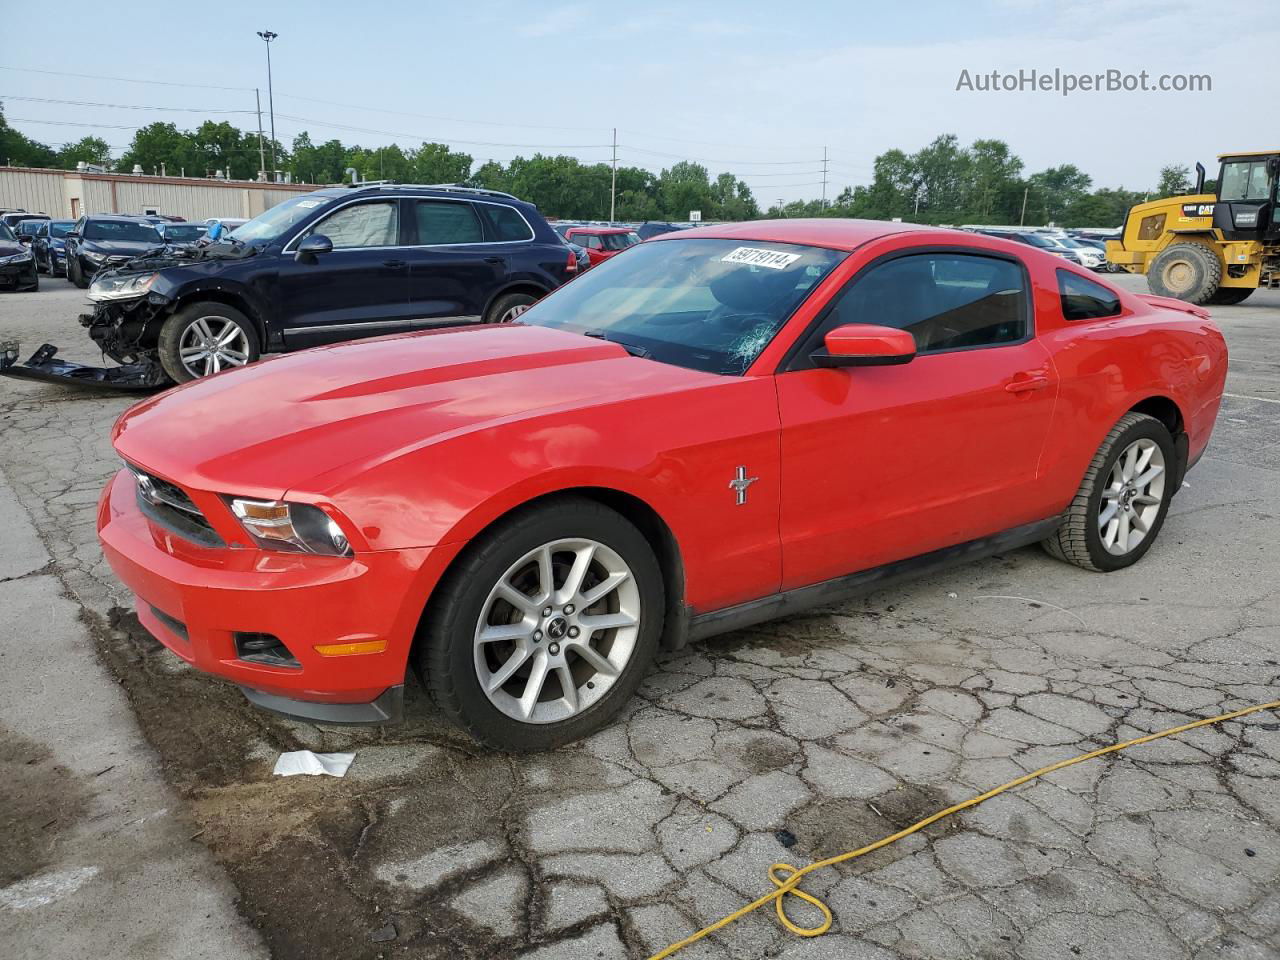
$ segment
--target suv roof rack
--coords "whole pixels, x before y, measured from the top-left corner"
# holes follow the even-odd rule
[[[403,183],[393,180],[379,180],[377,181],[365,181],[354,184],[347,184],[348,188],[355,189],[376,186],[391,186],[407,188],[429,189],[440,191],[499,197],[516,201],[520,199],[509,193],[454,183],[431,184]]]

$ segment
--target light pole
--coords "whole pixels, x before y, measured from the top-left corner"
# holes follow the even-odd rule
[[[257,35],[267,44],[267,54],[269,97],[270,126],[272,149],[272,168],[271,181],[275,182],[277,174],[276,136],[274,126],[274,113],[270,45],[272,41],[278,37],[277,33],[268,30],[266,31],[258,31]]]

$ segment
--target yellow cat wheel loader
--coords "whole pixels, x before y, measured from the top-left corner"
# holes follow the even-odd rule
[[[1192,195],[1166,198],[1133,206],[1127,214],[1120,239],[1106,242],[1107,260],[1131,273],[1146,274],[1151,293],[1199,304],[1231,304],[1243,302],[1257,287],[1280,287],[1280,206],[1277,201],[1277,180],[1280,173],[1280,150],[1221,154],[1217,192],[1204,194],[1205,167],[1197,162],[1196,192]]]

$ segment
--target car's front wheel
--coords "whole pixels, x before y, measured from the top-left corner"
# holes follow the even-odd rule
[[[592,500],[566,497],[517,513],[478,538],[456,564],[431,601],[419,647],[419,663],[434,700],[450,718],[482,743],[507,751],[547,750],[585,736],[606,725],[629,701],[656,653],[664,618],[664,585],[654,552],[638,529],[620,514]]]
[[[81,289],[87,289],[89,285],[89,279],[85,277],[82,266],[79,260],[78,254],[73,257],[68,258],[68,279],[77,287]]]
[[[241,311],[220,302],[197,302],[185,306],[164,322],[158,340],[158,351],[160,362],[166,374],[176,383],[183,383],[254,362],[260,357],[260,344],[254,324]]]
[[[1131,412],[1122,417],[1109,433],[1092,460],[1081,485],[1058,530],[1042,544],[1051,555],[1089,570],[1108,572],[1127,567],[1141,558],[1151,547],[1164,522],[1172,495],[1176,460],[1174,441],[1165,425],[1151,416]]]

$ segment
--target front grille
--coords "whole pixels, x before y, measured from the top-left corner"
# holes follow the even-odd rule
[[[137,500],[143,513],[159,525],[185,538],[203,546],[212,547],[223,547],[225,543],[186,492],[174,484],[149,474],[133,465],[128,465],[137,482]]]

